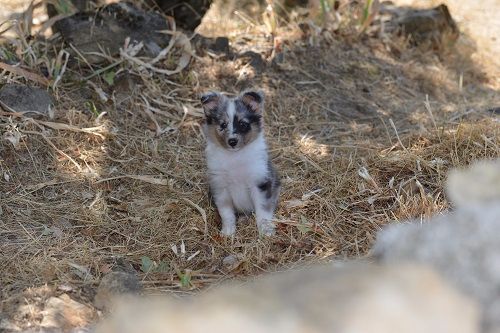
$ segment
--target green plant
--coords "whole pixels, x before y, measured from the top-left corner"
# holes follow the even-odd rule
[[[183,274],[179,269],[177,272],[178,278],[179,276],[181,288],[185,289],[189,289],[193,287],[191,280],[192,275],[192,271],[188,269],[186,269]]]
[[[159,261],[161,262],[157,263],[147,256],[142,256],[141,259],[141,270],[143,273],[160,272],[160,273],[164,272],[168,272],[170,270],[170,266],[168,262],[164,261]]]
[[[359,32],[360,34],[364,32],[372,22],[379,10],[380,4],[379,0],[366,0],[365,6],[363,8],[362,16],[360,22],[360,27]]]
[[[93,101],[88,101],[84,103],[86,104],[85,105],[88,110],[97,117],[100,113],[97,109]]]
[[[116,75],[116,72],[111,70],[109,71],[108,71],[103,74],[103,78],[109,86],[112,86],[114,84],[114,80]]]

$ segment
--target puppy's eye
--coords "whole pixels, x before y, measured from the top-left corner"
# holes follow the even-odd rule
[[[249,127],[249,123],[242,121],[239,122],[239,127],[243,130],[247,130]]]
[[[224,122],[220,124],[220,129],[223,130],[227,127],[227,123],[225,122]]]

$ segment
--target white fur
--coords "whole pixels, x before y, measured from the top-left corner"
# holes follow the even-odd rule
[[[262,233],[271,234],[274,229],[271,223],[273,212],[266,212],[263,208],[262,196],[259,192],[257,185],[268,177],[268,162],[267,147],[262,133],[254,141],[236,151],[230,151],[208,140],[206,148],[206,156],[211,190],[221,217],[223,226],[222,233],[226,235],[234,234],[236,226],[235,211],[239,212],[248,213],[255,211],[259,229]],[[231,108],[227,108],[230,113]]]
[[[235,106],[234,102],[231,101],[228,105],[226,111],[227,116],[230,121],[229,121],[227,125],[228,127],[228,133],[233,133],[233,120],[235,112]]]

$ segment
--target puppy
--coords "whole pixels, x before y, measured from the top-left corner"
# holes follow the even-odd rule
[[[232,99],[217,92],[210,92],[203,95],[201,100],[206,118],[204,130],[207,141],[205,152],[207,161],[210,191],[222,221],[222,234],[227,236],[234,235],[236,228],[236,213],[242,213],[246,214],[255,212],[257,226],[260,234],[267,235],[274,234],[273,214],[277,204],[281,185],[278,175],[269,158],[263,128],[264,96],[262,92],[248,91]]]

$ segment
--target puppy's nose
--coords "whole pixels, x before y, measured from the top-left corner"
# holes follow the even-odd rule
[[[231,147],[235,147],[237,145],[238,141],[238,140],[234,138],[230,138],[228,141],[228,143]]]

